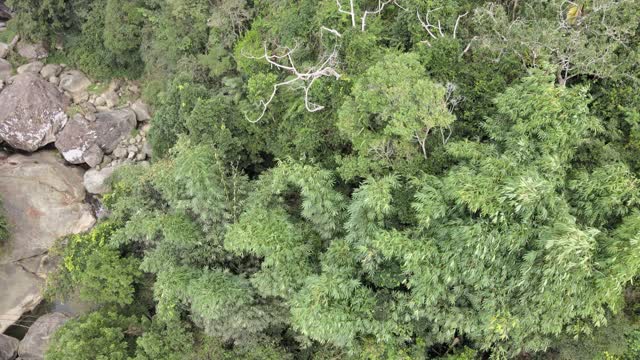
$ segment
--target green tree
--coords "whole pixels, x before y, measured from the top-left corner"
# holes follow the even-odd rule
[[[347,136],[359,156],[390,165],[397,161],[421,154],[424,158],[428,157],[427,142],[432,136],[444,142],[450,137],[451,126],[455,118],[448,110],[446,99],[446,88],[429,80],[417,57],[412,54],[393,54],[387,56],[381,61],[368,69],[364,76],[353,85],[352,96],[341,108],[338,125],[343,134]]]
[[[105,310],[91,313],[78,318],[70,320],[57,331],[51,340],[45,356],[51,360],[73,359],[84,360],[127,360],[133,353],[133,349],[130,344],[131,334],[141,331],[139,322],[135,319],[126,317],[112,311]]]

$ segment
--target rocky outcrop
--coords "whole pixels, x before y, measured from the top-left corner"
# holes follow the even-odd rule
[[[0,138],[14,148],[26,151],[32,152],[50,143],[55,141],[57,133],[63,128],[67,121],[67,117],[65,113],[67,102],[60,92],[53,85],[32,73],[25,73],[13,77],[11,82],[0,94]]]
[[[10,228],[11,235],[0,257],[0,288],[2,292],[0,299],[0,314],[8,314],[0,318],[0,333],[20,317],[22,313],[32,310],[41,301],[43,280],[52,265],[48,260],[46,253],[58,238],[71,234],[89,230],[95,222],[90,206],[84,202],[86,194],[83,185],[83,172],[81,168],[67,166],[56,151],[41,151],[28,156],[17,154],[8,157],[0,158],[0,194],[3,198],[3,206]]]
[[[18,350],[19,341],[15,338],[0,334],[0,360],[13,360],[17,356]]]
[[[44,359],[44,355],[48,347],[49,341],[55,331],[71,318],[63,313],[56,312],[56,313],[47,314],[39,318],[31,326],[19,345],[18,354],[22,360],[40,360]]]

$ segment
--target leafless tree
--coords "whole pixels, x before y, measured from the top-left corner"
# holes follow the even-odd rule
[[[342,0],[335,0],[338,7],[338,12],[349,15],[351,20],[352,25],[353,29],[357,27],[357,23],[360,22],[360,29],[363,33],[366,29],[367,19],[369,16],[376,15],[380,14],[384,10],[386,6],[392,4],[406,11],[407,9],[400,5],[397,0],[378,0],[378,3],[375,9],[365,10],[362,14],[359,21],[357,19],[357,10],[354,3],[354,0],[349,0],[348,8],[345,8],[342,3]]]
[[[417,17],[422,26],[427,32],[431,40],[435,40],[439,38],[445,37],[446,35],[440,20],[437,20],[437,26],[435,23],[431,23],[430,16],[433,13],[439,10],[441,8],[437,8],[428,10],[422,18],[418,9],[416,12]],[[451,34],[452,38],[455,39],[457,38],[457,32],[461,19],[468,15],[468,12],[465,13],[458,16]],[[469,51],[471,45],[475,38],[473,38],[468,44],[463,51],[462,54],[464,54]],[[429,39],[423,41],[427,46],[432,47],[431,43]]]
[[[265,43],[264,48],[264,54],[260,56],[255,56],[245,55],[246,57],[254,59],[264,59],[274,68],[288,72],[295,77],[274,84],[270,96],[266,99],[260,100],[259,105],[261,109],[261,113],[257,118],[252,120],[247,117],[247,120],[254,123],[260,121],[264,116],[269,106],[274,99],[279,89],[285,86],[291,86],[295,84],[300,84],[304,92],[304,100],[307,111],[312,112],[316,112],[324,109],[324,106],[315,103],[311,101],[309,96],[310,90],[317,79],[324,77],[333,77],[338,80],[341,75],[334,69],[338,59],[338,52],[336,47],[327,55],[323,56],[317,64],[304,70],[300,70],[293,60],[293,53],[297,50],[297,45],[293,48],[283,47],[270,54],[270,53]]]

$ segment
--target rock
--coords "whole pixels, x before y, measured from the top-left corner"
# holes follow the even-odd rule
[[[88,164],[90,167],[94,167],[98,166],[102,162],[104,155],[103,151],[100,148],[97,144],[94,144],[91,146],[85,151],[84,156],[84,162]]]
[[[130,138],[132,139],[129,139],[128,143],[131,145],[134,145],[136,143],[136,139],[134,138]]]
[[[94,122],[96,121],[96,117],[95,113],[90,112],[85,114],[85,119],[90,122]]]
[[[5,81],[9,79],[12,76],[13,68],[12,64],[8,61],[4,59],[0,58],[0,80],[4,80]]]
[[[105,106],[106,104],[106,99],[102,96],[100,96],[96,98],[94,103],[95,103],[96,106]]]
[[[138,121],[140,122],[149,120],[151,118],[149,106],[140,100],[138,100],[131,105],[131,109],[135,112],[137,120]]]
[[[101,169],[102,170],[92,169],[88,170],[84,175],[84,186],[87,192],[94,194],[103,194],[108,193],[111,189],[110,185],[108,180],[118,167],[116,166],[111,166]]]
[[[112,162],[113,159],[110,156],[106,155],[103,158],[102,162],[101,162],[100,166],[104,167],[108,165]]]
[[[132,152],[135,153],[139,150],[138,149],[135,145],[129,145],[127,149],[130,154]]]
[[[44,65],[41,61],[35,61],[21,66],[17,68],[17,72],[18,74],[22,74],[28,72],[32,73],[39,74],[42,69],[43,69]]]
[[[57,86],[59,83],[59,78],[55,76],[51,76],[53,77],[49,77],[48,80],[51,83]]]
[[[117,158],[123,158],[127,156],[128,152],[126,148],[122,147],[117,147],[113,152],[113,156]]]
[[[106,112],[96,113],[96,126],[97,142],[98,144],[106,154],[113,152],[121,141],[129,136],[133,129],[135,129],[136,123],[135,113],[129,109],[123,109]]]
[[[111,108],[115,107],[118,103],[119,99],[118,95],[115,92],[109,91],[101,95],[101,98],[103,98],[105,102],[106,107]]]
[[[70,317],[60,312],[47,314],[40,317],[32,324],[27,333],[20,343],[18,351],[19,356],[24,359],[35,360],[40,360],[44,359],[44,355],[48,347],[49,340],[57,329],[70,319]]]
[[[31,73],[25,73],[13,77],[13,83],[5,88],[0,95],[0,138],[16,149],[32,152],[56,140],[56,134],[63,128],[67,121],[67,117],[64,112],[67,106],[65,98],[52,84]]]
[[[4,4],[4,0],[0,1],[0,20],[9,20],[11,19],[13,14],[12,13],[10,9],[5,5]]]
[[[81,72],[76,70],[64,71],[60,76],[60,83],[59,85],[62,90],[70,93],[73,98],[75,98],[78,96],[84,96],[85,92],[88,100],[88,88],[91,84],[91,82],[87,76]]]
[[[151,158],[152,156],[152,148],[150,143],[148,142],[144,142],[142,146],[142,148],[141,153],[145,154],[146,157]]]
[[[9,46],[8,44],[0,42],[0,57],[1,59],[5,59],[9,54],[10,51]]]
[[[128,91],[134,94],[139,94],[140,92],[140,90],[137,84],[129,84],[127,88]]]
[[[18,352],[19,340],[15,338],[6,335],[0,334],[0,360],[12,360],[16,357]]]
[[[59,76],[62,71],[62,67],[58,65],[54,64],[46,64],[48,65],[44,65],[40,72],[41,76],[46,79]]]
[[[3,90],[5,85],[4,80],[0,80],[0,91],[1,91]]]
[[[111,92],[115,93],[119,91],[122,85],[122,81],[118,79],[115,79],[111,81],[108,87],[107,92]]]
[[[132,160],[135,158],[136,154],[135,152],[131,151],[129,151],[127,158],[127,159]]]
[[[80,164],[85,162],[85,154],[92,145],[96,144],[96,132],[93,126],[80,114],[76,114],[66,125],[63,129],[57,136],[57,140],[54,142],[56,147],[67,161],[73,164]]]
[[[81,108],[83,113],[86,115],[91,114],[96,112],[96,107],[92,104],[89,102],[85,102],[80,105]]]
[[[25,312],[32,310],[42,300],[43,277],[48,270],[47,266],[34,272],[33,266],[25,266],[28,259],[38,257],[47,252],[57,239],[67,235],[86,231],[94,225],[95,221],[91,207],[84,202],[86,193],[83,186],[82,168],[66,166],[63,160],[56,151],[42,151],[29,155],[16,154],[0,159],[0,195],[3,199],[5,214],[11,230],[11,234],[0,257],[0,315],[0,334]],[[35,264],[42,264],[42,256]]]
[[[140,153],[136,154],[136,159],[137,161],[141,161],[146,159],[146,155],[143,153]]]
[[[135,142],[138,143],[142,142],[142,135],[138,134],[135,138]]]
[[[48,52],[42,43],[30,43],[23,41],[19,41],[17,44],[17,51],[19,55],[26,59],[30,61],[39,60],[48,57]]]
[[[87,102],[89,98],[89,95],[87,91],[83,91],[81,92],[72,94],[72,99],[75,104],[81,104]]]

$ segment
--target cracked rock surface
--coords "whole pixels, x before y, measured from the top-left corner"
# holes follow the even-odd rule
[[[53,266],[47,254],[57,238],[89,230],[96,223],[90,206],[84,202],[86,193],[83,184],[83,174],[81,169],[66,165],[60,155],[55,151],[42,151],[29,155],[14,154],[10,156],[0,155],[0,193],[3,197],[3,204],[11,234],[7,245],[3,247],[0,256],[0,288],[3,294],[0,299],[0,333],[18,319],[22,313],[32,310],[41,300],[41,289],[44,284],[44,279]]]

